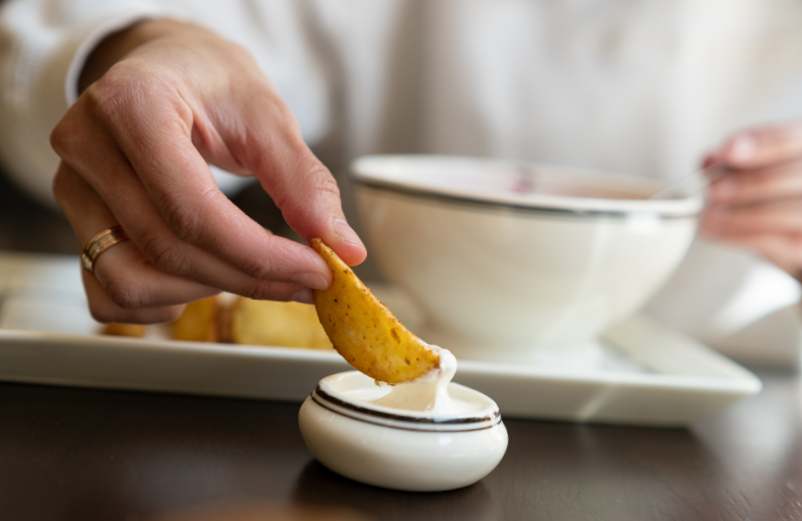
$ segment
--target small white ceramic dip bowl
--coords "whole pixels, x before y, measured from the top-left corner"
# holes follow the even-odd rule
[[[408,491],[443,491],[467,486],[481,480],[497,466],[506,451],[508,438],[498,407],[493,400],[479,392],[452,382],[448,389],[450,397],[472,405],[456,415],[433,416],[431,412],[403,410],[375,405],[369,402],[389,392],[389,387],[376,385],[372,379],[354,370],[329,376],[321,380],[313,393],[302,404],[299,414],[299,426],[307,447],[320,462],[331,470],[349,478],[372,485]]]
[[[474,158],[423,156],[372,156],[359,159],[352,165],[361,220],[372,258],[390,282],[403,288],[417,301],[430,321],[424,336],[453,350],[458,357],[522,360],[536,348],[563,350],[592,341],[604,328],[636,311],[664,282],[684,256],[694,236],[703,197],[688,186],[659,198],[649,198],[665,186],[657,180],[555,166]]]

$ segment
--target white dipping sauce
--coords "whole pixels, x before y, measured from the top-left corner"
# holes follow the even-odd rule
[[[451,416],[475,411],[478,404],[469,402],[452,397],[449,393],[448,388],[457,370],[457,360],[449,350],[433,345],[427,346],[438,353],[440,358],[439,366],[416,380],[391,386],[389,392],[377,399],[369,400],[373,404],[390,408],[411,411],[432,412],[439,416]]]

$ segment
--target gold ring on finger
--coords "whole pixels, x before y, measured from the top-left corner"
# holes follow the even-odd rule
[[[94,268],[98,258],[106,251],[112,247],[124,241],[129,240],[123,229],[118,225],[102,230],[92,237],[84,246],[80,255],[82,267],[94,275]]]

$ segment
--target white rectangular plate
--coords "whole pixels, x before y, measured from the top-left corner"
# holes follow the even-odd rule
[[[75,259],[0,255],[0,380],[103,388],[184,393],[298,401],[304,398],[322,376],[349,368],[335,352],[273,347],[241,346],[169,341],[159,338],[137,339],[95,336],[96,325],[87,313]],[[638,316],[608,331],[595,363],[570,368],[548,363],[515,363],[461,360],[456,380],[486,393],[498,402],[505,416],[632,424],[678,426],[687,425],[761,389],[756,376],[699,343],[667,329],[646,318]],[[403,318],[415,321],[414,312],[401,302],[388,304]],[[398,296],[387,292],[388,302]]]

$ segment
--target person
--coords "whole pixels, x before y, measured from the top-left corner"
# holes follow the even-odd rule
[[[701,227],[706,236],[739,249],[699,241],[673,280],[646,311],[702,340],[733,349],[797,349],[800,327],[795,307],[802,260],[802,77],[802,4],[793,0],[685,1],[666,3],[655,0],[591,2],[457,1],[357,0],[346,3],[317,0],[290,0],[213,2],[122,0],[116,2],[13,0],[2,6],[0,162],[17,182],[45,200],[53,193],[83,245],[106,229],[105,240],[117,243],[82,272],[90,309],[100,321],[153,322],[173,319],[184,303],[223,290],[258,298],[309,300],[309,290],[326,287],[330,277],[323,263],[306,245],[270,234],[236,208],[223,194],[249,175],[258,181],[302,240],[320,236],[351,265],[364,261],[367,251],[344,215],[338,185],[326,164],[341,166],[356,155],[386,151],[486,155],[569,164],[668,179],[703,169],[726,171],[712,181]],[[309,146],[330,153],[318,159]],[[745,248],[771,263],[743,254]]]

